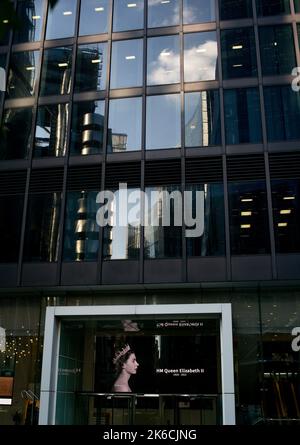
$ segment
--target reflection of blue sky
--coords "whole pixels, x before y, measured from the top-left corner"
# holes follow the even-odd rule
[[[164,1],[160,0],[148,0],[148,27],[157,27],[177,25],[179,24],[179,20],[180,2],[179,0],[168,0]]]
[[[181,143],[181,132],[180,109],[180,94],[170,94],[172,95],[149,96],[147,97],[146,132],[146,149],[159,149],[180,147]]]
[[[113,42],[112,47],[112,57],[111,80],[110,88],[124,88],[128,87],[141,86],[143,82],[143,39],[133,39],[135,40]]]
[[[186,34],[184,37],[184,80],[187,82],[196,81],[213,80],[217,80],[217,61],[218,53],[216,37],[216,32],[204,32],[202,33],[198,33]]]
[[[180,66],[179,43],[179,36],[165,36],[161,37],[148,38],[147,69],[147,85],[179,83],[180,79]]]
[[[114,2],[113,31],[122,31],[129,30],[142,29],[144,25],[144,0],[136,0],[132,1],[128,0],[118,0]]]
[[[46,39],[52,39],[70,37],[74,36],[75,26],[75,20],[77,5],[77,0],[60,0],[53,9],[49,8],[48,17],[47,30],[46,35]]]
[[[116,99],[110,101],[109,112],[109,122],[108,126],[113,135],[120,134],[126,136],[127,138],[126,150],[141,150],[141,129],[142,107],[142,101],[141,96],[137,98]]]
[[[80,24],[79,31],[79,35],[88,35],[106,33],[108,28],[108,13],[110,8],[109,5],[109,0],[81,0]]]
[[[203,23],[208,22],[215,21],[215,0],[183,0],[183,24],[199,23]]]

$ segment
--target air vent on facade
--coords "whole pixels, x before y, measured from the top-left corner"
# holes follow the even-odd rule
[[[61,192],[63,187],[63,182],[64,168],[54,168],[52,169],[41,169],[33,170],[31,174],[30,183],[30,193]]]
[[[100,165],[95,166],[73,167],[69,168],[68,173],[67,184],[67,188],[69,191],[88,190],[101,191],[101,174],[102,166]]]
[[[228,181],[243,181],[259,179],[265,179],[265,174],[264,155],[246,155],[244,156],[235,156],[227,157],[227,167]]]
[[[200,184],[210,182],[223,182],[222,158],[218,157],[210,158],[205,158],[188,158],[186,161],[186,184]]]
[[[0,194],[1,196],[5,195],[9,195],[22,194],[25,192],[27,172],[26,169],[22,171],[12,171],[0,172]]]
[[[139,188],[141,185],[141,163],[131,162],[132,163],[127,163],[111,163],[106,165],[105,186],[106,190],[113,190],[119,187],[119,183],[127,183],[127,187],[135,187]]]
[[[152,186],[175,185],[181,185],[181,160],[179,159],[164,161],[152,161],[146,162],[145,171],[145,186]]]
[[[269,159],[270,171],[271,179],[297,178],[300,178],[300,153],[286,153],[282,154],[270,154]]]

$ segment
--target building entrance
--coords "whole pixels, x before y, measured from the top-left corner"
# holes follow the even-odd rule
[[[78,406],[86,405],[86,411],[87,417],[84,423],[90,425],[200,425],[217,425],[221,424],[220,396],[216,395],[174,395],[152,394],[139,394],[126,395],[86,393],[77,394],[78,400]]]
[[[43,361],[40,424],[163,425],[206,425],[233,424],[235,420],[232,343],[231,309],[229,305],[209,305],[123,306],[47,308],[46,336]]]

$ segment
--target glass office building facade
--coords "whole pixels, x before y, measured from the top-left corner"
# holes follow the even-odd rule
[[[44,322],[47,308],[157,306],[156,317],[111,317],[108,324],[100,315],[96,321],[84,315],[75,322],[62,318],[56,382],[58,394],[53,424],[223,424],[220,334],[220,318],[201,313],[173,317],[159,315],[159,305],[202,305],[230,303],[232,311],[235,416],[237,424],[300,423],[300,286],[300,82],[294,67],[300,67],[300,2],[296,0],[59,0],[52,9],[46,0],[13,0],[21,26],[0,36],[0,66],[7,71],[6,92],[0,92],[0,198],[2,213],[0,221],[0,424],[36,424],[40,406],[44,342],[48,333]],[[200,236],[187,238],[184,224],[176,225],[172,214],[169,226],[129,224],[121,228],[109,223],[105,228],[97,225],[98,193],[105,190],[115,191],[125,182],[129,193],[156,193],[157,199],[149,210],[161,223],[161,192],[201,192],[203,197],[203,230]],[[112,359],[109,345],[123,335],[136,349],[140,370],[154,384],[144,387],[138,373],[132,384],[132,394],[122,398],[110,394],[107,363]],[[172,376],[178,385],[157,376],[159,370],[184,366],[199,371],[197,384],[187,376]],[[198,354],[199,362],[173,362],[173,355]],[[151,354],[143,356],[142,335]],[[160,363],[152,370],[149,361]],[[135,210],[143,212],[142,202]],[[165,322],[169,329],[161,332]]]

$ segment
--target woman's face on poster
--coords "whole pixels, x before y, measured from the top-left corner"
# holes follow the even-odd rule
[[[123,369],[129,374],[136,374],[137,370],[137,369],[139,365],[136,359],[136,355],[133,353],[132,353],[127,360],[123,365]]]

